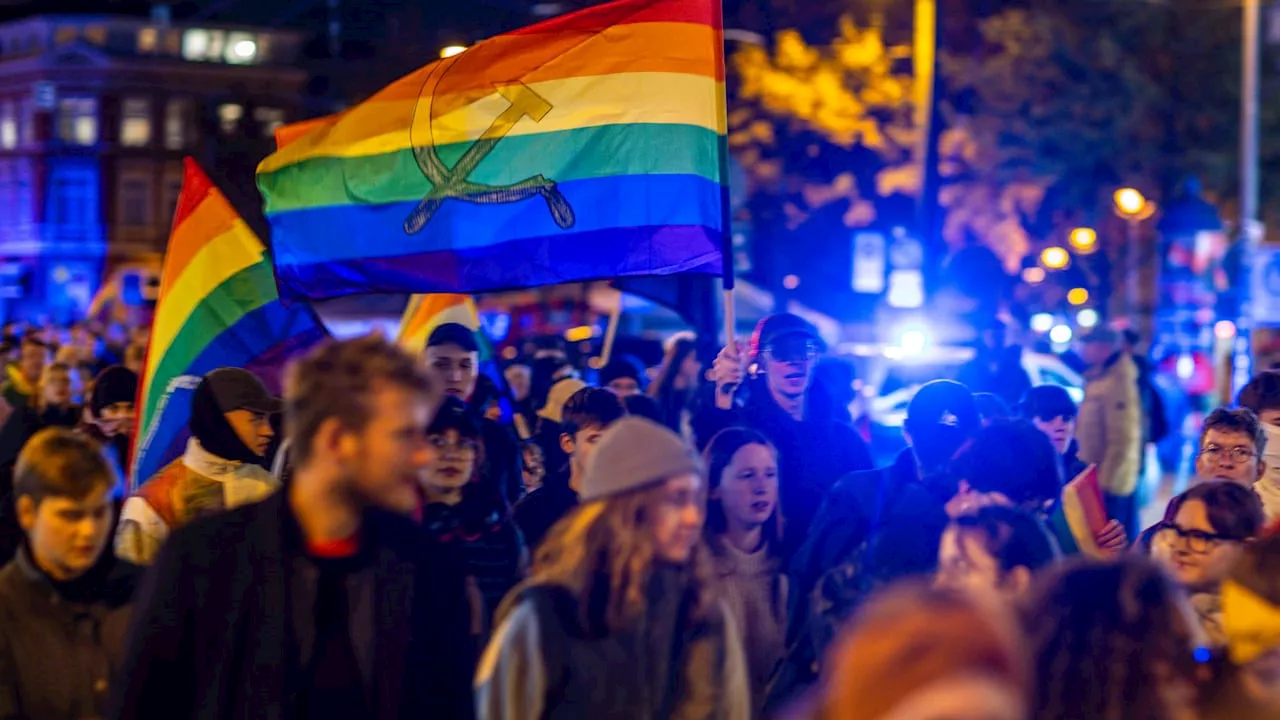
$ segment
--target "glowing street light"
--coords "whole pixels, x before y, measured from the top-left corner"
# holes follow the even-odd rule
[[[1050,332],[1050,339],[1054,344],[1063,345],[1070,342],[1073,336],[1071,329],[1065,325],[1056,325]]]
[[[794,290],[798,288],[800,284],[800,278],[796,275],[790,274],[783,277],[783,285],[786,290]]]
[[[1040,256],[1040,262],[1046,269],[1053,270],[1060,270],[1066,268],[1070,262],[1070,255],[1064,248],[1055,246],[1044,249]]]
[[[1079,287],[1070,290],[1067,294],[1067,300],[1072,305],[1077,306],[1085,304],[1089,299],[1089,293],[1087,289]]]
[[[1046,279],[1046,273],[1044,269],[1040,267],[1029,267],[1022,270],[1022,279],[1029,284],[1034,285],[1041,283]]]
[[[440,56],[442,59],[456,56],[464,52],[468,47],[461,45],[450,45],[442,48],[440,52]]]
[[[1079,227],[1072,230],[1069,235],[1069,241],[1072,247],[1078,251],[1086,253],[1090,252],[1096,249],[1097,239],[1097,234],[1094,229],[1086,227]]]
[[[1030,319],[1030,327],[1034,332],[1043,333],[1048,332],[1054,326],[1055,320],[1054,316],[1049,313],[1035,313]]]
[[[1141,215],[1147,206],[1147,200],[1141,192],[1134,188],[1125,187],[1115,191],[1113,198],[1117,213],[1126,218],[1136,218]]]
[[[1096,326],[1099,320],[1098,312],[1091,308],[1087,308],[1080,311],[1077,316],[1077,324],[1082,328],[1088,329]]]

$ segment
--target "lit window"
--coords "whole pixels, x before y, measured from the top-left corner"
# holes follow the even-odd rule
[[[285,111],[279,108],[259,107],[254,109],[254,120],[260,127],[264,137],[273,137],[276,130],[285,123]]]
[[[218,114],[221,130],[223,134],[230,135],[235,134],[239,127],[240,122],[244,114],[244,107],[238,104],[229,103],[218,106]]]
[[[0,107],[0,147],[11,150],[17,146],[19,132],[18,128],[17,105],[12,101],[5,101]]]
[[[74,26],[61,26],[56,29],[54,38],[56,46],[62,46],[70,44],[76,41],[79,36],[78,28]]]
[[[224,61],[223,55],[227,50],[226,32],[219,30],[192,29],[185,32],[182,37],[182,45],[181,54],[184,59],[195,62],[212,61]]]
[[[157,49],[158,43],[158,32],[156,28],[152,27],[143,27],[139,32],[137,38],[137,51],[140,53],[153,53]]]
[[[59,137],[65,143],[84,146],[95,145],[98,141],[98,104],[96,98],[79,98],[72,97],[58,99]]]
[[[180,57],[183,39],[183,33],[179,30],[169,30],[164,35],[164,45],[163,52],[167,55]]]
[[[134,228],[144,228],[152,225],[152,184],[149,177],[144,175],[125,176],[118,185],[119,191],[118,199],[119,223],[122,227]]]
[[[94,25],[85,28],[84,35],[85,39],[90,43],[101,47],[106,45],[108,33],[107,28],[101,25]]]
[[[209,47],[209,31],[198,29],[193,29],[185,32],[182,39],[182,55],[184,59],[191,61],[202,61],[208,57]]]
[[[152,114],[152,106],[150,98],[127,98],[122,102],[121,119],[121,132],[120,143],[126,147],[145,147],[151,143]]]
[[[192,140],[193,114],[193,104],[191,98],[172,98],[166,103],[164,124],[165,140],[165,148],[172,150],[181,150],[186,148]]]
[[[233,32],[228,35],[226,44],[225,61],[230,64],[253,64],[258,57],[259,49],[257,40],[253,34],[239,32]]]

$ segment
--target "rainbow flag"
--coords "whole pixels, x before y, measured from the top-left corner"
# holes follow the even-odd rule
[[[190,395],[204,374],[219,367],[243,367],[255,373],[274,391],[279,392],[279,373],[287,359],[327,337],[327,332],[306,304],[282,305],[265,247],[194,160],[186,158],[184,180],[163,265],[160,288],[146,361],[140,383],[131,490],[182,454],[189,433]]]
[[[443,323],[458,323],[472,330],[482,351],[487,349],[489,345],[487,338],[481,330],[477,308],[473,299],[469,295],[441,293],[411,296],[403,314],[397,342],[403,349],[415,355],[422,353],[432,332]]]
[[[273,230],[272,246],[281,292],[291,297],[324,298],[356,293],[473,292],[598,278],[721,271],[723,173],[726,128],[722,23],[718,0],[617,0],[489,39],[404,77],[351,110],[277,134],[282,146],[258,166],[258,183]]]

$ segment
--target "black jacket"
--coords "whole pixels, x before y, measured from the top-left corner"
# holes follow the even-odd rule
[[[143,569],[115,559],[108,547],[94,569],[71,583],[55,584],[34,565],[26,551],[20,552],[0,573],[0,718],[43,718],[102,717],[106,711],[112,677],[120,664],[132,599]]]
[[[866,441],[850,427],[833,419],[815,402],[809,402],[804,421],[797,421],[782,410],[763,387],[753,389],[745,404],[727,412],[709,403],[703,404],[693,419],[693,428],[698,447],[703,450],[720,430],[735,426],[745,426],[759,431],[772,441],[779,454],[780,505],[786,522],[784,544],[793,549],[808,533],[811,522],[835,482],[848,473],[871,469],[873,462]]]
[[[290,568],[303,551],[289,538],[299,530],[282,491],[261,502],[200,520],[177,531],[165,544],[140,590],[119,683],[113,696],[111,718],[283,719],[295,718],[300,680],[299,643],[292,616]],[[410,519],[370,510],[362,526],[362,543],[370,553],[374,577],[372,634],[373,640],[371,717],[387,720],[396,718],[469,719],[473,713],[470,685],[475,660],[469,635],[471,620],[463,572],[457,561],[426,541]]]
[[[509,507],[518,501],[523,494],[523,466],[521,453],[513,432],[506,426],[488,418],[480,417],[479,421],[485,453],[481,475],[482,480],[492,485]]]
[[[545,484],[525,497],[515,506],[513,514],[514,520],[520,529],[531,553],[537,549],[552,527],[580,503],[578,494],[564,482],[557,482],[553,484]]]
[[[906,448],[890,467],[849,474],[835,485],[790,565],[790,612],[787,635],[788,656],[775,677],[770,704],[782,703],[816,680],[816,670],[834,636],[869,595],[888,584],[905,577],[935,572],[939,542],[949,520],[945,511],[950,475],[943,474],[921,478],[913,452]]]

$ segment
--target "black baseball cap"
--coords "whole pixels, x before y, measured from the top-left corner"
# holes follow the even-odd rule
[[[798,316],[790,313],[781,313],[767,316],[759,322],[752,337],[751,346],[751,352],[753,356],[758,356],[761,351],[770,347],[783,337],[792,336],[801,336],[815,343],[820,351],[825,350],[825,344],[815,328],[809,322]]]
[[[472,330],[459,323],[446,323],[437,327],[430,335],[427,342],[427,347],[436,347],[446,345],[454,345],[467,352],[479,352],[479,347]]]
[[[973,395],[965,385],[951,380],[935,380],[924,385],[916,393],[909,404],[905,424],[918,458],[927,466],[933,466],[946,461],[982,428],[981,416]]]
[[[272,396],[260,379],[249,371],[239,368],[219,368],[206,374],[200,384],[207,385],[219,409],[224,413],[242,409],[264,414],[274,414],[280,412],[282,405],[281,400]]]

